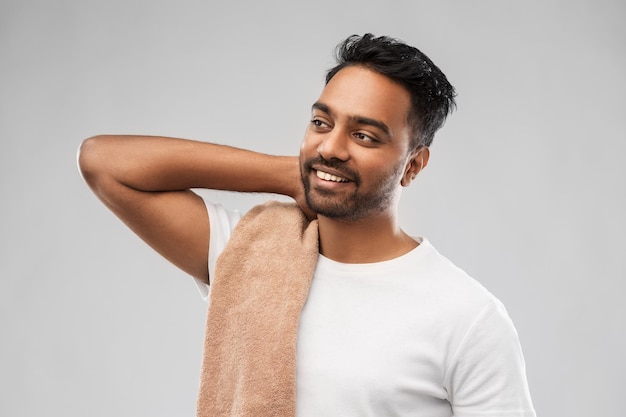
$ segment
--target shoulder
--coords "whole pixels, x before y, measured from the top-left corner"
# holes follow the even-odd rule
[[[422,255],[415,267],[416,273],[415,279],[421,282],[419,289],[426,294],[424,298],[431,307],[431,313],[435,321],[440,324],[440,331],[448,337],[452,346],[460,346],[469,333],[480,339],[488,338],[490,329],[491,335],[497,337],[506,335],[511,336],[515,333],[513,325],[502,302],[477,280],[437,251],[425,238],[421,245]]]
[[[433,290],[438,292],[448,303],[456,306],[456,310],[467,308],[479,310],[489,303],[499,303],[496,297],[476,279],[439,252],[426,238],[420,238],[421,243],[418,248],[420,252],[420,257],[415,260],[416,264],[416,270]]]

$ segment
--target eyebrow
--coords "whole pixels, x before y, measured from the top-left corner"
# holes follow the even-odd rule
[[[392,138],[393,136],[390,129],[384,122],[374,119],[362,116],[353,115],[348,117],[349,120],[358,124],[367,125],[375,127],[379,129],[384,132],[387,137]],[[312,109],[316,109],[321,111],[327,114],[332,117],[333,113],[328,105],[320,102],[316,102],[312,105]]]

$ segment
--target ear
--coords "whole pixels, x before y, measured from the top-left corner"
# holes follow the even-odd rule
[[[419,172],[427,166],[429,160],[430,152],[428,147],[424,146],[421,146],[411,152],[407,161],[402,179],[401,180],[401,185],[405,187],[409,186],[411,182],[415,179]]]

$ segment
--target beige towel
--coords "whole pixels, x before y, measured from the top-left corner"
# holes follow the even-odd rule
[[[296,204],[270,202],[254,208],[240,220],[216,265],[216,270],[211,281],[211,293],[206,326],[204,353],[197,413],[198,417],[246,416],[253,417],[295,417],[296,375],[296,343],[300,314],[307,297],[318,254],[317,221],[309,222]]]

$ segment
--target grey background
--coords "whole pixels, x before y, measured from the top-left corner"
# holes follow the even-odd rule
[[[87,1],[2,0],[0,7],[0,365],[0,416],[190,416],[194,414],[205,309],[190,279],[151,251],[98,202],[79,178],[74,156],[81,140],[97,133],[134,133],[167,135],[219,142],[277,154],[297,154],[311,105],[322,88],[322,72],[332,65],[332,47],[349,34],[368,32],[396,36],[421,48],[444,70],[459,92],[459,109],[434,141],[430,166],[405,193],[401,216],[407,232],[426,236],[445,254],[477,278],[504,302],[520,333],[534,403],[540,416],[619,416],[625,370],[624,299],[626,214],[625,134],[626,8],[624,1],[403,1],[231,2],[119,0]],[[247,208],[264,197],[214,193],[227,207]]]

